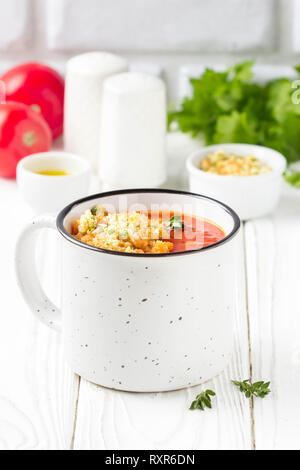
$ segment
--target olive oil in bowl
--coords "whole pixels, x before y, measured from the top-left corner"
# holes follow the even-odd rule
[[[44,170],[42,171],[37,171],[36,173],[41,175],[56,176],[64,176],[72,174],[63,170]]]

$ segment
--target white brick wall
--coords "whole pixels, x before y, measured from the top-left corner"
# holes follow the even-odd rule
[[[206,52],[271,50],[274,44],[274,35],[276,23],[275,0],[208,0],[98,0],[47,0],[47,33],[49,48],[58,50],[91,49],[104,48],[125,51],[201,51]]]
[[[300,0],[0,0],[0,73],[8,67],[19,62],[29,60],[41,60],[55,67],[63,74],[67,58],[79,52],[98,49],[124,54],[135,70],[142,70],[157,74],[162,73],[168,84],[169,98],[173,100],[184,91],[190,71],[194,68],[199,71],[207,65],[220,68],[244,59],[255,58],[263,65],[278,65],[277,69],[266,67],[263,73],[279,75],[286,73],[287,69],[281,68],[281,64],[290,65],[300,62]]]
[[[30,0],[0,0],[0,50],[24,50],[28,46],[31,35],[30,30],[31,12],[31,8]]]
[[[293,48],[294,52],[299,53],[300,51],[300,1],[298,0],[293,0],[293,8],[292,12],[293,22]]]

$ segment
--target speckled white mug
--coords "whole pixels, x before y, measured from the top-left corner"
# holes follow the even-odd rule
[[[26,227],[19,239],[16,252],[16,266],[19,283],[25,298],[35,314],[48,325],[62,331],[66,358],[72,369],[86,379],[107,387],[130,391],[167,391],[201,383],[218,374],[226,365],[232,352],[233,338],[233,317],[236,293],[236,261],[240,221],[237,215],[225,205],[207,197],[178,191],[145,189],[109,192],[87,197],[71,204],[61,211],[56,220],[49,216],[38,218]],[[210,219],[225,230],[225,238],[207,247],[187,252],[164,254],[138,254],[114,252],[97,248],[85,244],[70,236],[71,222],[86,209],[97,203],[110,204],[119,209],[125,198],[129,206],[138,203],[150,208],[150,204],[164,204],[181,206],[184,212]],[[32,263],[36,232],[44,228],[52,228],[59,231],[62,248],[62,300],[61,311],[50,301],[42,290],[35,268]]]

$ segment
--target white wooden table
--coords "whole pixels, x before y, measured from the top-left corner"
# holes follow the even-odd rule
[[[27,308],[16,285],[13,262],[14,250],[17,234],[30,216],[30,211],[23,203],[17,191],[15,182],[0,180],[0,209],[1,213],[0,254],[1,307],[0,328],[0,449],[300,449],[300,296],[300,192],[286,187],[278,211],[272,216],[248,222],[243,226],[240,271],[241,284],[237,297],[237,301],[234,355],[228,368],[220,375],[205,385],[168,393],[139,394],[113,391],[89,383],[73,374],[63,360],[60,337],[38,322]],[[271,380],[272,393],[264,399],[248,400],[230,383],[231,379],[250,378]],[[51,297],[57,298],[59,281],[53,257],[46,257],[40,271]],[[202,388],[211,388],[217,393],[212,410],[189,412],[190,402]],[[176,157],[177,171],[182,164],[174,153]]]

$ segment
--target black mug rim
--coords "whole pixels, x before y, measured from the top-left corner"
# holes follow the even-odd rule
[[[76,200],[65,207],[60,211],[56,219],[56,225],[59,232],[65,239],[78,246],[87,249],[97,252],[117,256],[138,257],[141,258],[157,258],[175,256],[185,256],[213,249],[226,243],[232,239],[239,231],[241,223],[240,219],[236,212],[228,206],[222,202],[213,198],[207,196],[185,191],[166,189],[141,188],[143,189],[126,189],[103,192],[87,196],[83,198]],[[76,206],[85,202],[99,198],[110,196],[132,194],[153,193],[170,194],[188,196],[195,198],[208,200],[223,208],[232,218],[234,223],[232,231],[222,239],[208,246],[180,252],[160,253],[127,253],[104,249],[92,246],[80,241],[67,232],[64,226],[64,220],[68,213]]]

